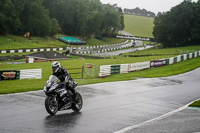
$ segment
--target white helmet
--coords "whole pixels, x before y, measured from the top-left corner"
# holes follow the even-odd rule
[[[60,62],[56,61],[51,64],[52,70],[53,72],[57,72],[59,69],[61,65],[60,66]]]

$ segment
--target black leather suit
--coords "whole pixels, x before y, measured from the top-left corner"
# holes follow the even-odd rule
[[[75,87],[74,82],[66,68],[65,68],[61,66],[58,71],[53,73],[53,75],[54,75],[62,82],[66,84],[66,88],[69,88],[72,92],[74,95],[76,93],[74,87],[75,89],[74,85]],[[67,75],[68,82],[66,81],[66,77]]]

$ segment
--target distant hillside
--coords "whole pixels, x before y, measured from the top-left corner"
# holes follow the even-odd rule
[[[124,21],[125,27],[124,31],[125,31],[132,34],[136,36],[149,37],[153,37],[152,32],[153,32],[153,28],[154,24],[153,25],[154,18],[141,16],[131,15],[125,14],[124,17]]]
[[[134,9],[126,9],[125,7],[124,12],[124,13],[129,14],[137,15],[142,16],[151,17],[155,17],[155,13],[151,12],[152,11],[148,11],[145,9],[141,9],[138,7]]]

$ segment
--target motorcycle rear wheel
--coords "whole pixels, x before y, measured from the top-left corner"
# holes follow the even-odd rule
[[[77,98],[80,100],[78,102],[74,102],[72,105],[72,110],[76,112],[79,112],[82,108],[83,104],[82,95],[81,97],[80,93],[77,92],[76,97]]]
[[[58,109],[58,102],[53,100],[54,97],[52,96],[47,96],[45,100],[45,107],[47,112],[51,115],[55,115],[57,113]]]

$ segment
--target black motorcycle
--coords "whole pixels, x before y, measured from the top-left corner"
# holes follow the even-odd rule
[[[62,82],[58,82],[58,78],[54,75],[51,75],[47,81],[45,86],[44,87],[44,91],[47,97],[46,96],[45,103],[45,107],[47,111],[50,115],[54,115],[59,111],[70,109],[71,109],[76,112],[79,112],[81,109],[83,105],[82,95],[81,97],[80,93],[76,92],[76,98],[70,90],[65,88],[65,86]],[[79,83],[75,82],[75,86],[76,85]]]

